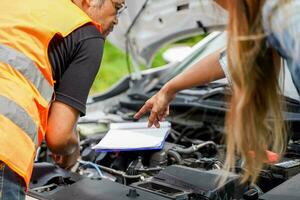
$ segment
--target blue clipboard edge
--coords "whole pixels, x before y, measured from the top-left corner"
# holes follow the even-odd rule
[[[135,148],[119,149],[94,149],[97,153],[106,152],[123,152],[134,151],[138,151],[155,150],[159,150],[163,149],[165,142],[166,138],[169,136],[170,132],[171,131],[168,131],[160,146],[156,147],[142,148]]]

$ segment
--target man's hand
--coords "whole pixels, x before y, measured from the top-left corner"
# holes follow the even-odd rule
[[[165,120],[166,116],[170,115],[169,114],[169,106],[170,102],[174,99],[175,95],[176,94],[168,92],[163,87],[160,91],[148,100],[145,103],[141,109],[135,114],[134,119],[138,119],[147,112],[151,111],[150,112],[150,114],[148,123],[148,127],[151,127],[154,123],[155,127],[159,128],[160,126],[159,122]]]
[[[60,167],[64,169],[69,170],[77,163],[77,159],[79,158],[80,154],[80,148],[79,148],[73,153],[69,155],[64,155],[52,154],[52,157],[56,164],[60,166]]]

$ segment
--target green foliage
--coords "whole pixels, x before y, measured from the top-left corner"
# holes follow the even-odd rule
[[[103,57],[100,70],[97,75],[91,90],[91,94],[102,92],[106,90],[123,77],[129,73],[126,62],[126,58],[125,53],[117,48],[107,41],[106,42]],[[165,60],[164,60],[162,56],[164,51],[173,46],[184,45],[192,46],[206,36],[204,35],[198,36],[178,41],[174,44],[167,45],[159,50],[153,60],[152,67],[156,67],[161,66],[167,64]],[[145,69],[142,65],[140,69]]]
[[[106,42],[104,50],[104,53],[100,69],[97,75],[91,90],[91,94],[99,93],[104,91],[115,83],[127,74],[128,74],[128,71],[126,63],[126,58],[125,53],[122,52],[122,51],[115,47],[107,41]]]
[[[163,54],[169,47],[170,49],[170,45],[166,46],[162,48],[157,52],[155,57],[154,58],[152,63],[152,67],[157,67],[167,64],[167,63],[163,58]]]
[[[185,39],[180,40],[175,43],[178,44],[183,44],[188,46],[192,46],[194,45],[208,35],[206,34],[202,34],[204,35],[200,35]]]

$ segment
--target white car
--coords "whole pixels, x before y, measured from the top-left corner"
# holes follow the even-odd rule
[[[46,145],[42,145],[38,153],[27,199],[76,199],[126,200],[130,199],[157,200],[172,200],[253,199],[270,200],[283,199],[287,200],[300,199],[299,187],[300,183],[300,145],[299,141],[300,119],[300,108],[299,97],[293,85],[287,70],[283,79],[285,83],[285,99],[287,106],[285,113],[285,120],[290,124],[290,140],[286,155],[278,164],[266,167],[262,172],[256,185],[239,185],[239,180],[242,169],[242,161],[238,160],[236,168],[236,174],[230,174],[227,182],[219,187],[216,180],[224,173],[222,169],[226,148],[223,144],[224,128],[224,116],[228,106],[226,97],[231,91],[226,79],[179,92],[171,106],[171,113],[167,119],[172,125],[170,133],[166,140],[164,147],[158,150],[152,150],[121,152],[96,152],[91,148],[105,136],[111,122],[134,122],[133,115],[144,103],[151,96],[160,89],[163,84],[213,51],[226,47],[226,35],[224,31],[227,19],[227,13],[212,0],[127,0],[127,10],[121,13],[119,24],[109,38],[111,42],[128,53],[133,59],[132,66],[135,72],[121,80],[106,92],[89,98],[86,116],[80,119],[78,126],[81,136],[81,158],[71,172],[66,171],[54,165],[49,157]],[[158,49],[167,43],[186,37],[205,33],[210,34],[194,46],[186,57],[157,68],[140,71],[137,66],[141,63],[150,67],[153,56]]]

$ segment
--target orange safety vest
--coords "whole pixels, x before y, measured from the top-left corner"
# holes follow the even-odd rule
[[[91,19],[79,8],[69,0],[15,0],[11,1],[7,0],[2,0],[0,10],[0,159],[23,178],[28,189],[29,182],[32,172],[34,158],[36,149],[40,144],[44,137],[46,132],[48,112],[53,93],[54,82],[52,76],[52,71],[48,57],[48,47],[49,43],[55,34],[60,34],[63,38],[76,29],[87,23],[91,22],[95,24],[100,31],[100,25],[91,21]]]

